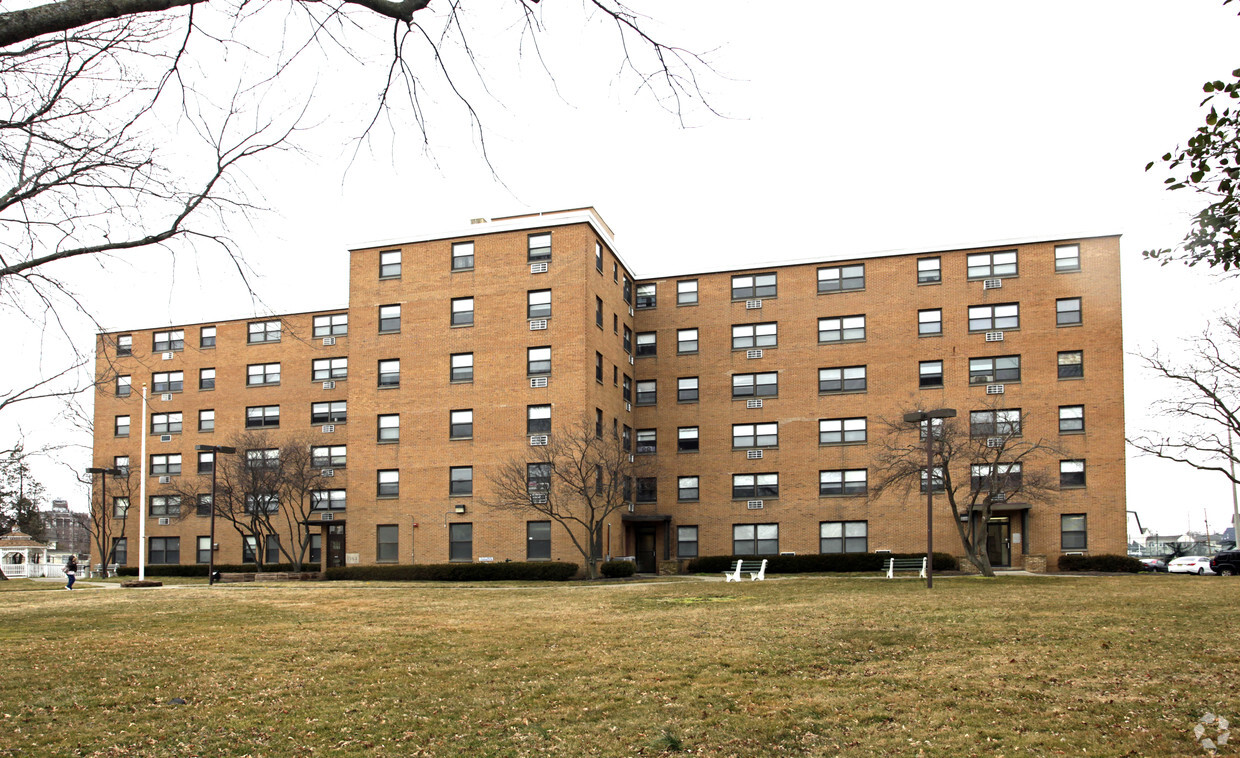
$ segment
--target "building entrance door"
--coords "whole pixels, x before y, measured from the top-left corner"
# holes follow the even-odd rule
[[[657,569],[656,554],[656,528],[652,526],[642,526],[637,528],[635,533],[636,541],[636,550],[635,555],[638,573],[656,573]]]
[[[345,566],[345,524],[332,524],[327,527],[327,568]]]
[[[1010,518],[1004,517],[1002,518],[991,518],[987,525],[987,550],[990,563],[992,567],[1005,567],[1010,566],[1011,532]]]

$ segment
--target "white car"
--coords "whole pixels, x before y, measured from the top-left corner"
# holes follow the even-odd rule
[[[1201,575],[1210,574],[1214,574],[1210,567],[1210,556],[1185,556],[1174,559],[1167,564],[1167,569],[1169,573],[1185,573]]]

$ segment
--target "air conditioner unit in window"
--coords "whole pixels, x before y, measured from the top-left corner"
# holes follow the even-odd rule
[[[532,446],[546,446],[548,443],[548,435],[532,435],[529,439],[529,444]]]
[[[544,493],[531,493],[531,502],[535,504],[547,504],[547,495]]]
[[[336,338],[333,336],[329,336],[322,339],[322,344],[325,346],[332,346],[336,344]]]
[[[160,436],[160,442],[172,442],[172,435],[166,434]]]
[[[635,512],[635,505],[633,502],[629,502],[631,503],[628,503],[628,510],[630,513]]]
[[[322,513],[320,516],[320,521],[334,521],[334,514],[330,513]]]
[[[1007,498],[1007,494],[1003,492],[998,492],[991,496],[991,500],[994,502],[1004,502]]]
[[[762,459],[764,456],[764,451],[760,449],[752,449],[747,451],[747,459]]]
[[[634,357],[631,355],[628,356],[628,361],[630,365],[634,365]]]
[[[530,273],[535,274],[546,273],[548,270],[548,262],[538,262],[530,264]]]
[[[632,412],[632,408],[631,403],[627,402],[625,404],[626,412]]]
[[[172,393],[161,393],[161,401],[166,401],[164,402],[171,401],[173,398]]]
[[[160,484],[169,484],[171,480],[170,476],[165,475],[157,477]]]
[[[174,356],[174,352],[162,352],[162,360],[171,360]]]
[[[543,388],[548,386],[548,377],[533,377],[529,379],[531,388]]]
[[[633,463],[635,460],[634,456],[631,453],[628,457],[630,463]]]
[[[983,284],[984,290],[997,289],[1002,287],[1002,279],[993,278],[991,279],[985,279]]]
[[[529,321],[529,330],[534,331],[547,329],[547,319],[536,319]]]
[[[1005,441],[1003,437],[989,437],[987,440],[987,448],[998,448],[1003,446]]]
[[[796,555],[795,551],[782,551],[778,554],[781,556],[794,556]]]
[[[752,299],[746,301],[746,309],[761,309],[763,306],[763,301],[760,299]]]
[[[171,519],[167,517],[158,518],[158,525],[163,526],[170,525]]]
[[[762,349],[751,349],[746,351],[746,355],[747,359],[759,359],[763,357],[764,353]]]
[[[321,433],[333,433],[335,430],[335,424],[328,424],[321,427]]]
[[[322,477],[334,477],[335,470],[331,468],[322,469],[320,473]]]
[[[1068,552],[1064,552],[1063,555],[1072,556],[1082,556],[1085,554],[1080,551],[1070,551]]]
[[[993,394],[1005,394],[1005,385],[1001,384],[988,384],[986,387],[986,394],[990,395]]]
[[[334,390],[336,387],[336,381],[324,381],[322,384],[322,389],[327,390]]]
[[[760,500],[748,500],[747,503],[747,508],[751,510],[764,509],[764,501]]]
[[[635,315],[634,311],[632,307],[629,307],[628,312],[630,317],[632,317]]]
[[[985,341],[990,342],[1004,341],[1004,332],[1000,331],[985,332]]]
[[[746,407],[750,409],[758,409],[763,408],[763,399],[748,399],[746,402]]]

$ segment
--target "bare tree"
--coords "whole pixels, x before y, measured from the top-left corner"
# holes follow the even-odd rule
[[[93,544],[100,564],[100,576],[108,577],[108,566],[115,563],[115,550],[117,540],[126,538],[125,529],[132,502],[134,473],[127,464],[116,469],[118,474],[79,474],[79,479],[87,488],[90,507],[89,513],[79,514]],[[142,512],[141,505],[138,512]]]
[[[943,493],[950,506],[958,536],[966,557],[984,576],[994,577],[987,550],[987,524],[996,503],[1009,503],[1019,498],[1030,503],[1044,500],[1057,489],[1058,481],[1038,464],[1057,451],[1044,440],[1023,437],[1023,429],[1029,418],[1021,412],[993,407],[971,413],[967,419],[935,419],[933,425],[934,493]],[[925,492],[927,466],[926,421],[915,427],[906,422],[883,419],[880,423],[885,432],[879,441],[878,466],[879,475],[869,491],[869,499],[875,500],[895,492],[907,495],[915,491]]]
[[[1169,429],[1149,431],[1128,440],[1129,444],[1147,454],[1222,475],[1234,483],[1240,483],[1234,469],[1239,459],[1233,449],[1232,438],[1240,438],[1240,320],[1227,316],[1221,316],[1198,336],[1187,343],[1185,354],[1181,357],[1167,355],[1157,348],[1137,355],[1149,371],[1170,383],[1168,392],[1154,405],[1158,416],[1169,421]]]
[[[593,420],[583,419],[579,423],[566,425],[552,432],[546,446],[530,446],[528,454],[503,461],[489,478],[491,495],[482,500],[483,505],[498,510],[524,514],[553,521],[560,525],[583,558],[590,578],[598,578],[598,564],[603,554],[604,527],[608,519],[631,503],[634,478],[644,474],[644,464],[631,462],[633,458],[620,439],[604,433]]]

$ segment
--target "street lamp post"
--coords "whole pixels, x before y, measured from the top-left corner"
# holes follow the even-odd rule
[[[200,451],[208,451],[212,453],[212,470],[211,501],[209,548],[208,586],[212,586],[215,579],[214,562],[215,544],[215,518],[216,508],[215,504],[216,492],[216,474],[219,453],[233,454],[237,451],[233,447],[214,445],[196,445],[195,450]]]
[[[87,473],[92,474],[92,481],[94,474],[101,474],[101,508],[99,514],[101,518],[107,518],[106,487],[107,475],[120,475],[120,470],[116,468],[91,467],[86,469]],[[105,553],[100,556],[101,564],[101,572],[106,573],[109,555]],[[100,549],[102,553],[106,548],[101,545]]]
[[[927,411],[917,411],[904,414],[903,418],[906,423],[926,423],[926,447],[927,457],[926,480],[927,508],[927,551],[926,566],[927,588],[932,588],[933,582],[933,419],[941,419],[954,418],[958,414],[955,409],[946,408]]]

